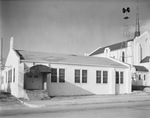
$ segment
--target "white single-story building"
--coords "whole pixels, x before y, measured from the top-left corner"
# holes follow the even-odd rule
[[[2,89],[6,91],[19,98],[28,98],[28,94],[27,94],[26,90],[47,90],[49,96],[56,96],[75,95],[79,95],[102,94],[122,94],[131,92],[131,69],[129,65],[111,58],[107,57],[97,57],[81,56],[75,55],[59,54],[43,52],[37,52],[21,50],[15,50],[13,47],[13,38],[11,38],[10,44],[10,48],[7,59],[5,64],[6,68],[2,72],[3,77],[2,84]]]

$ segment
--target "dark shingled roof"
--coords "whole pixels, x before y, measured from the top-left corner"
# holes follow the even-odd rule
[[[141,71],[148,72],[148,69],[147,68],[143,66],[138,66],[140,65],[136,66],[138,65],[132,65],[135,67],[136,71]]]
[[[117,50],[120,49],[128,47],[127,46],[127,42],[132,41],[134,40],[132,39],[118,43],[107,46],[97,49],[97,50],[90,54],[90,56],[103,53],[105,49],[105,48],[109,47],[111,51]]]
[[[141,62],[141,63],[145,63],[150,62],[150,56],[146,56]]]
[[[80,65],[97,66],[102,66],[117,67],[126,68],[128,67],[124,65],[115,61],[114,61],[111,59],[104,57],[94,57],[84,56],[74,55],[60,54],[44,52],[37,52],[29,51],[19,50],[15,50],[20,57],[20,59],[25,61],[42,62],[54,63],[61,64],[69,64]]]

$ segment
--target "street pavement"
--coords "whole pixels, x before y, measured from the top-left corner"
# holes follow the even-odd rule
[[[81,96],[77,96],[59,97],[54,97],[49,100],[43,100],[33,101],[20,99],[12,98],[7,100],[8,99],[3,99],[7,101],[2,101],[2,100],[1,98],[0,105],[0,110],[22,109],[35,108],[55,107],[69,106],[74,105],[83,105],[98,104],[121,103],[132,102],[149,101],[150,101],[150,93],[142,92],[133,92],[132,94],[114,95],[99,95]]]
[[[59,106],[59,107],[54,106],[35,109],[31,108],[32,109],[21,109],[15,110],[3,111],[3,113],[0,113],[0,118],[149,118],[150,114],[150,101],[142,101],[138,102],[134,101],[136,102],[117,103],[113,103],[97,104],[78,105]]]

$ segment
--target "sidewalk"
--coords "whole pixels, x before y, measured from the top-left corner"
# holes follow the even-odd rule
[[[56,106],[77,105],[95,104],[103,104],[108,103],[129,102],[135,102],[146,101],[150,101],[150,94],[148,93],[142,92],[138,92],[140,93],[135,93],[120,95],[99,95],[83,96],[79,96],[63,97],[55,97],[49,100],[32,101],[27,101],[19,100],[20,102],[29,107],[36,108],[45,107]]]

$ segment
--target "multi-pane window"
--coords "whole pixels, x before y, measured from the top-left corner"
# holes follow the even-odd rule
[[[123,84],[124,78],[124,73],[122,72],[119,73],[117,70],[116,75],[116,84],[120,84],[118,83]]]
[[[116,75],[116,84],[119,84],[119,72],[117,70]]]
[[[101,83],[101,71],[96,71],[96,83]]]
[[[80,83],[80,70],[75,70],[75,83]]]
[[[123,72],[120,72],[120,83],[123,84],[123,79],[124,77]]]
[[[103,71],[103,83],[107,83],[108,81],[108,72],[107,71]]]
[[[122,55],[122,62],[125,62],[125,52],[123,50]]]
[[[15,82],[15,67],[13,70],[13,82]]]
[[[51,82],[57,82],[57,69],[56,68],[52,68],[51,71]]]
[[[87,83],[87,70],[82,70],[82,83]]]
[[[64,83],[65,81],[65,69],[59,69],[59,82]]]
[[[8,73],[8,83],[12,82],[12,70],[9,70]]]

